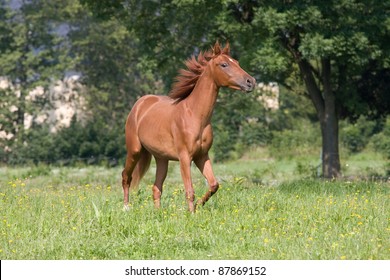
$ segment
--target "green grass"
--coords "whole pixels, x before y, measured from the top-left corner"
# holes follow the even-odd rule
[[[329,181],[313,179],[298,179],[306,176],[293,175],[297,162],[281,161],[279,166],[274,160],[256,161],[248,158],[241,161],[216,165],[215,169],[222,186],[216,195],[193,215],[188,212],[177,164],[170,168],[162,200],[162,209],[156,211],[153,207],[150,184],[153,180],[153,171],[148,173],[137,194],[131,194],[131,209],[127,212],[122,212],[122,191],[120,185],[120,168],[106,169],[101,167],[77,168],[61,168],[42,166],[30,168],[0,168],[0,259],[7,259],[318,259],[390,259],[389,196],[389,182],[353,181]],[[203,180],[194,169],[194,180],[197,196],[201,196],[206,190]],[[310,160],[302,163],[310,166]]]

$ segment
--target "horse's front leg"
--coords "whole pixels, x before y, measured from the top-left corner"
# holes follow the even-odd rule
[[[161,198],[163,187],[163,183],[167,175],[168,164],[168,160],[156,158],[156,167],[157,165],[156,172],[156,178],[153,187],[153,196],[154,204],[156,208],[160,208],[161,204]]]
[[[212,195],[216,193],[219,187],[219,184],[216,179],[212,169],[211,162],[210,157],[209,159],[208,153],[200,158],[195,160],[195,163],[206,179],[208,183],[209,187],[209,189],[201,199],[197,201],[197,205],[203,205],[209,200]]]
[[[194,213],[195,211],[195,206],[194,202],[195,198],[195,195],[192,183],[191,174],[191,158],[187,155],[183,155],[185,156],[180,157],[180,166],[181,174],[183,181],[185,189],[185,193],[188,204],[188,208],[190,212]]]

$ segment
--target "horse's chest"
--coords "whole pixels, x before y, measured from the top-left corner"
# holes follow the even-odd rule
[[[196,148],[197,152],[207,153],[210,148],[211,148],[212,142],[212,132],[211,125],[209,125],[200,131],[200,132],[197,138],[196,143]]]

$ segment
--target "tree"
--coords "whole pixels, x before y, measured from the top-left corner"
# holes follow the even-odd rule
[[[2,1],[0,7],[0,125],[0,139],[2,148],[1,159],[8,162],[11,157],[21,159],[13,162],[20,162],[32,155],[37,159],[49,160],[40,150],[30,146],[40,142],[33,140],[47,137],[49,131],[46,127],[34,126],[34,119],[51,105],[49,92],[54,83],[70,70],[81,76],[79,80],[84,86],[79,93],[87,102],[87,108],[83,116],[75,116],[71,126],[78,132],[96,132],[94,139],[78,135],[77,140],[85,141],[80,152],[80,146],[75,149],[72,132],[65,128],[57,134],[64,137],[51,136],[57,143],[58,154],[52,151],[50,161],[71,157],[104,155],[110,157],[116,157],[125,144],[119,141],[117,135],[122,135],[125,118],[137,97],[147,93],[153,93],[160,87],[159,79],[146,70],[140,74],[141,70],[146,68],[147,63],[137,59],[140,55],[140,49],[137,38],[115,19],[103,21],[92,17],[91,12],[83,8],[78,0],[62,1],[37,0],[25,1]],[[32,116],[34,132],[25,129],[26,115]],[[40,87],[40,93],[32,98],[28,93]],[[34,153],[27,154],[29,149],[34,149]],[[83,124],[79,123],[80,119],[86,120]]]
[[[59,23],[55,20],[62,1],[43,1],[34,0],[28,1],[8,2],[4,1],[0,2],[0,77],[4,83],[0,90],[1,97],[0,110],[0,131],[5,131],[6,134],[13,136],[12,140],[22,145],[25,139],[25,117],[27,113],[36,116],[48,101],[48,88],[55,78],[63,76],[66,57],[62,38],[59,33]],[[32,98],[27,97],[30,92],[39,86],[43,89],[41,93],[36,95]]]
[[[218,34],[213,34],[213,32],[219,33],[216,27],[218,22],[217,17],[220,12],[224,10],[224,5],[222,1],[205,0],[201,1],[140,1],[132,0],[128,1],[114,0],[115,1],[107,0],[96,1],[90,0],[79,0],[83,3],[88,6],[97,18],[104,20],[118,19],[122,25],[132,32],[137,39],[143,55],[140,59],[146,61],[144,70],[152,70],[156,73],[156,68],[162,73],[161,77],[169,89],[173,79],[177,74],[178,69],[183,65],[182,61],[190,55],[197,53],[201,50],[207,49],[215,43],[216,38],[226,39],[222,33]]]
[[[88,102],[88,110],[94,118],[98,117],[106,121],[108,126],[114,127],[120,125],[123,130],[124,121],[132,105],[138,97],[147,93],[154,93],[159,87],[158,78],[146,70],[140,51],[138,40],[135,36],[115,19],[108,19],[104,21],[92,17],[90,12],[80,5],[78,1],[70,1],[74,3],[67,21],[71,29],[68,34],[71,44],[70,50],[74,60],[74,69],[80,73],[82,84],[86,86],[84,96]]]
[[[283,73],[282,79],[289,76],[294,69],[290,65],[297,65],[308,96],[315,107],[320,124],[322,137],[323,176],[329,178],[340,176],[339,139],[339,117],[354,116],[367,113],[370,106],[375,103],[374,98],[361,98],[361,89],[368,85],[364,79],[364,73],[388,72],[389,64],[389,48],[385,46],[389,38],[390,23],[388,15],[389,4],[385,1],[362,1],[346,0],[332,2],[314,1],[303,3],[299,1],[242,1],[232,6],[236,19],[249,25],[251,34],[254,37],[251,50],[257,54],[252,65],[256,67],[265,60],[262,66],[262,73],[273,75]],[[377,100],[383,100],[388,90],[383,88],[384,82],[382,77],[381,88],[371,83],[364,91],[364,95],[369,96],[377,95]],[[390,108],[377,110],[378,106],[373,106],[371,112],[382,113],[388,113]],[[376,65],[375,71],[370,70],[372,64]],[[267,59],[265,55],[271,55],[274,59]],[[244,16],[251,13],[251,17]],[[381,76],[373,74],[377,78]],[[279,60],[279,65],[275,65]]]

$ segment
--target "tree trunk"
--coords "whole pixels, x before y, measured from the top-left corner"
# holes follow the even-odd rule
[[[326,178],[335,178],[341,176],[340,168],[340,164],[338,144],[338,120],[336,116],[331,113],[332,109],[326,108],[325,109],[326,112],[324,118],[320,120],[321,125],[322,141],[322,166],[323,176]]]
[[[318,117],[320,122],[322,138],[322,165],[323,177],[328,178],[335,178],[341,176],[340,167],[339,149],[338,147],[339,141],[338,134],[339,126],[336,108],[336,104],[334,92],[332,91],[330,75],[331,71],[330,59],[324,58],[321,62],[322,69],[320,78],[323,86],[323,92],[321,92],[320,88],[317,84],[313,74],[313,69],[309,62],[304,59],[300,59],[297,61],[300,69],[300,71],[310,97],[316,109]]]
[[[339,147],[338,148],[339,138],[339,125],[336,107],[336,102],[334,93],[332,89],[330,76],[331,70],[330,59],[325,58],[321,60],[322,70],[322,76],[324,107],[323,113],[320,117],[322,140],[322,162],[323,176],[326,178],[333,178],[341,176],[340,170]]]

